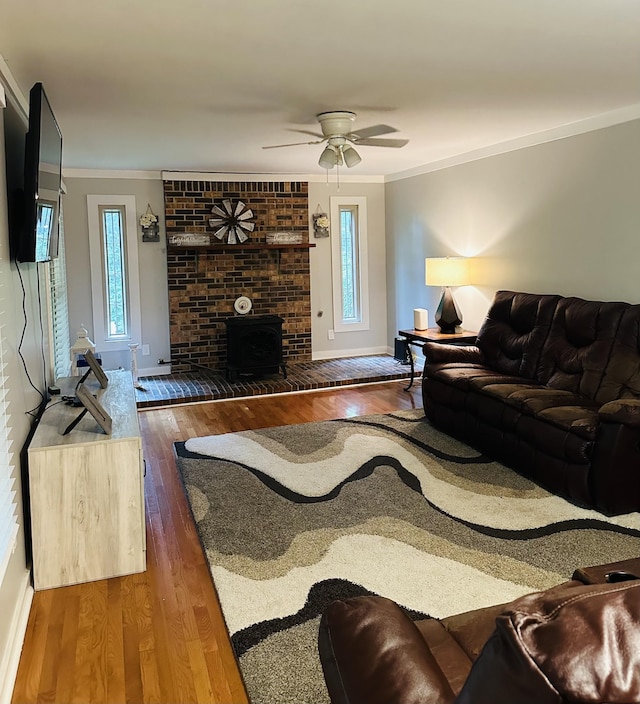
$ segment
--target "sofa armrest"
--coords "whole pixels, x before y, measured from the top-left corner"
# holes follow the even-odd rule
[[[426,363],[449,363],[447,362],[482,364],[484,363],[484,356],[478,347],[471,345],[457,345],[444,343],[426,342],[423,346],[423,352],[426,359]]]
[[[601,422],[605,422],[618,423],[640,429],[640,399],[618,399],[604,404],[599,411],[599,418]]]
[[[410,619],[393,601],[380,597],[360,597],[332,603],[322,616],[318,640],[320,658],[331,700],[335,704],[387,704],[392,701],[406,704],[424,704],[428,702],[448,704],[454,701],[454,693],[419,631]]]
[[[640,401],[633,399],[622,399],[606,403],[599,409],[599,423],[595,442],[593,448],[589,478],[594,504],[597,509],[608,515],[614,515],[638,511],[640,504]]]
[[[630,558],[630,559],[599,565],[579,568],[575,570],[572,578],[586,584],[601,584],[628,581],[635,579],[640,579],[640,558]]]
[[[528,595],[514,602],[496,621],[496,630],[475,663],[455,704],[474,704],[489,702],[496,704],[556,704],[562,702],[602,702],[619,703],[640,701],[640,581],[626,583],[576,587]]]

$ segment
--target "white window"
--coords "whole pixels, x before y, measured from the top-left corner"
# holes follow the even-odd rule
[[[97,352],[126,350],[130,342],[139,342],[141,338],[140,297],[138,263],[136,205],[134,196],[101,196],[87,195],[89,225],[94,341]]]
[[[368,283],[366,197],[331,197],[333,299],[334,325],[335,332],[369,330],[369,306]]]

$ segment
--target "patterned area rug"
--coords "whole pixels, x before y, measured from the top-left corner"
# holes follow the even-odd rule
[[[430,426],[420,410],[195,438],[176,445],[177,461],[252,704],[320,704],[329,701],[315,647],[320,615],[331,599],[372,592],[394,599],[411,612],[439,617],[511,600],[527,592],[548,588],[569,578],[575,568],[638,556],[640,545],[640,520],[638,514],[608,518],[568,503]]]

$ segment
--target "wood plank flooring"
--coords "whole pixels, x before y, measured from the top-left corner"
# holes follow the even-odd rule
[[[404,392],[405,380],[386,383],[307,393],[283,394],[146,410],[139,413],[146,464],[147,571],[139,574],[35,593],[11,704],[50,702],[57,704],[145,703],[178,704],[244,704],[247,698],[222,617],[219,604],[175,466],[172,442],[198,436],[421,407],[420,384]]]

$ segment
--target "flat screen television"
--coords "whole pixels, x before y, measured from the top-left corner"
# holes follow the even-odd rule
[[[25,140],[24,186],[22,209],[23,215],[22,226],[18,228],[15,241],[15,258],[22,262],[44,262],[56,257],[58,253],[58,229],[60,205],[62,157],[62,135],[42,83],[36,83],[31,90],[29,96],[29,125]]]

